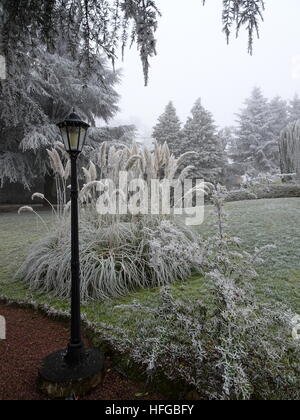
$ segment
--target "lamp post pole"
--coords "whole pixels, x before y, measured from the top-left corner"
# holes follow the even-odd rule
[[[79,234],[78,227],[79,229],[78,206],[78,189],[77,166],[77,162],[78,152],[70,152],[71,166],[71,338],[66,357],[69,363],[74,363],[78,362],[82,353],[83,347],[81,336],[81,318],[80,299],[80,270],[79,247]]]
[[[80,119],[78,115],[73,112],[66,120],[58,124],[65,147],[70,156],[71,164],[71,334],[71,338],[67,349],[61,350],[46,357],[39,368],[39,387],[42,392],[53,398],[64,398],[73,395],[83,395],[101,383],[103,378],[104,362],[104,355],[99,349],[84,349],[81,334],[81,318],[80,273],[79,238],[78,189],[77,166],[77,159],[85,143],[87,132],[89,125]]]

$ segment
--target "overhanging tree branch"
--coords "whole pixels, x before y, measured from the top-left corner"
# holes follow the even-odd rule
[[[1,51],[6,55],[22,45],[26,50],[36,47],[37,42],[47,45],[48,49],[55,51],[60,34],[63,33],[68,45],[69,52],[75,53],[78,47],[83,50],[83,58],[87,71],[93,71],[93,65],[91,57],[103,51],[114,62],[119,47],[123,55],[128,38],[137,45],[142,63],[145,80],[147,85],[149,74],[149,58],[156,54],[156,40],[155,35],[160,15],[156,0],[13,0],[2,0],[2,7],[0,7],[0,20],[3,24],[2,29]],[[247,29],[249,39],[248,50],[252,55],[254,35],[259,36],[259,24],[263,19],[265,4],[263,0],[223,0],[223,29],[228,42],[234,29],[237,37],[243,26]],[[203,0],[203,5],[207,2]]]

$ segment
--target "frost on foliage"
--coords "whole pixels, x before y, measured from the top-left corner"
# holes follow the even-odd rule
[[[137,44],[144,70],[145,83],[148,79],[149,58],[156,53],[156,45],[155,34],[159,12],[154,1],[150,0],[77,0],[73,1],[57,0],[45,3],[35,0],[27,0],[22,2],[22,7],[12,6],[9,1],[4,1],[1,17],[4,30],[3,44],[6,49],[15,49],[19,46],[23,47],[24,53],[23,60],[27,60],[26,51],[32,56],[36,51],[36,45],[44,44],[51,51],[63,53],[67,56],[73,56],[79,53],[79,66],[86,77],[94,71],[98,53],[102,53],[114,63],[120,47],[124,50],[129,41]],[[61,48],[62,35],[66,44]],[[106,78],[102,77],[99,81],[106,82]],[[22,30],[25,26],[26,31]]]
[[[185,226],[180,224],[172,217],[112,214],[100,216],[96,211],[96,203],[99,196],[99,187],[103,186],[104,179],[109,178],[118,186],[120,171],[128,170],[128,179],[143,179],[150,186],[152,179],[157,179],[162,183],[168,179],[172,180],[177,175],[183,180],[186,175],[179,169],[178,162],[182,164],[186,156],[182,156],[177,159],[171,154],[166,144],[162,145],[156,144],[153,152],[134,143],[130,146],[116,147],[103,143],[89,166],[83,170],[85,182],[79,194],[81,218],[80,234],[81,252],[81,291],[84,299],[102,299],[126,295],[135,289],[159,286],[186,279],[194,272],[201,272],[203,261],[201,239]],[[63,154],[58,143],[56,148],[48,151],[51,166],[56,179],[58,207],[53,209],[55,217],[51,231],[43,239],[32,246],[27,257],[18,274],[32,289],[39,289],[64,299],[70,295],[70,250],[69,213],[70,205],[67,201],[69,162]],[[119,188],[117,192],[120,200],[128,195]],[[34,194],[33,198],[42,198],[40,194]],[[107,200],[114,201],[112,194]]]
[[[32,165],[32,158],[28,154],[24,156],[19,153],[9,151],[0,152],[0,187],[2,188],[6,182],[18,182],[23,184],[25,188],[29,189],[31,183],[34,176]]]
[[[158,122],[154,128],[152,136],[158,143],[162,144],[167,143],[169,147],[171,152],[176,156],[181,155],[181,143],[182,139],[181,132],[181,123],[177,115],[176,110],[172,102],[170,102],[167,106],[164,113],[159,117]]]
[[[61,40],[60,46],[61,50],[55,54],[51,54],[42,47],[36,48],[34,59],[26,59],[32,57],[19,49],[14,49],[8,57],[9,70],[7,79],[0,82],[0,106],[1,110],[0,123],[0,159],[4,162],[0,166],[0,178],[2,185],[6,182],[20,182],[29,188],[34,181],[52,172],[46,157],[46,148],[52,147],[61,138],[56,123],[66,117],[74,106],[80,117],[95,125],[95,118],[101,118],[106,121],[113,117],[118,109],[117,104],[119,97],[114,87],[119,82],[119,73],[109,69],[103,57],[95,58],[93,74],[86,78],[83,77],[82,70],[78,68],[80,61],[79,55],[71,56],[63,53],[65,43]],[[105,86],[98,81],[104,76],[106,80]],[[10,156],[10,170],[5,166]],[[89,146],[94,150],[94,143],[92,139]],[[101,134],[97,132],[95,136],[97,142]]]
[[[295,314],[283,305],[262,303],[257,299],[253,286],[253,279],[257,276],[255,263],[262,263],[262,254],[271,249],[268,245],[251,253],[242,250],[240,238],[229,237],[226,231],[224,204],[227,192],[222,186],[210,187],[216,214],[216,234],[198,247],[192,233],[177,226],[173,221],[156,219],[150,221],[146,218],[109,223],[105,220],[101,222],[86,212],[81,225],[81,251],[82,277],[81,291],[84,298],[102,298],[123,295],[136,288],[163,285],[173,282],[184,271],[177,271],[180,264],[182,270],[200,264],[206,279],[205,285],[209,291],[209,299],[201,301],[199,297],[177,299],[173,296],[170,286],[163,287],[155,303],[150,306],[135,302],[114,308],[124,310],[122,325],[106,328],[105,338],[112,347],[143,366],[150,378],[162,374],[173,381],[185,384],[185,391],[196,390],[202,399],[234,400],[238,399],[293,400],[300,398],[300,351],[299,342],[293,339],[291,332],[294,327]],[[70,249],[68,226],[64,218],[62,225],[32,247],[30,253],[19,274],[31,287],[59,297],[67,297],[70,292],[70,275],[69,271]],[[103,146],[101,157],[107,156],[107,147]],[[132,155],[137,154],[138,148],[133,145]]]
[[[53,125],[46,125],[44,126],[35,126],[29,129],[25,135],[20,143],[19,147],[23,152],[28,151],[36,151],[48,147],[53,144],[53,140],[58,138],[57,126]]]
[[[156,54],[156,42],[155,33],[157,29],[160,13],[158,9],[159,2],[154,0],[77,0],[70,1],[58,0],[43,2],[36,0],[22,0],[22,7],[15,3],[5,0],[2,5],[0,16],[1,25],[4,36],[2,41],[6,51],[9,47],[12,51],[19,45],[25,50],[22,59],[27,61],[26,52],[32,57],[36,44],[44,43],[48,50],[55,51],[60,49],[61,33],[66,41],[64,53],[73,56],[80,45],[80,61],[83,65],[84,73],[90,73],[94,70],[95,55],[102,51],[114,63],[120,49],[124,55],[125,48],[128,43],[136,45],[140,53],[146,85],[148,80],[150,57]],[[259,25],[263,18],[264,0],[224,0],[222,9],[223,15],[223,29],[228,40],[233,31],[238,35],[242,28],[246,29],[248,36],[248,50],[252,54],[254,36],[259,34]]]
[[[130,0],[128,1],[124,1],[121,6],[124,12],[125,21],[134,20],[133,29],[131,35],[131,42],[136,41],[139,50],[142,63],[145,81],[145,85],[148,85],[149,73],[149,58],[154,55],[156,55],[156,43],[155,34],[158,25],[157,18],[160,14],[157,8],[155,1],[149,0]],[[123,43],[123,52],[125,46]]]
[[[0,164],[0,178],[2,186],[5,182],[22,182],[28,189],[37,177],[42,177],[49,173],[50,169],[45,163],[45,149],[56,141],[59,134],[55,126],[56,122],[66,117],[74,105],[81,116],[95,126],[97,117],[107,121],[117,113],[118,95],[114,88],[119,79],[119,72],[107,67],[107,57],[114,63],[120,49],[124,52],[126,45],[136,43],[140,53],[146,85],[149,77],[150,57],[156,54],[156,32],[160,14],[155,0],[76,0],[72,1],[58,0],[43,2],[39,0],[10,1],[4,0],[0,11],[1,32],[0,51],[6,57],[7,67],[7,79],[0,81],[0,103],[1,115],[0,119],[1,155],[4,165]],[[249,45],[252,45],[253,33],[257,28],[263,2],[236,0],[224,2],[224,23],[227,36],[237,22],[238,30],[244,25],[249,30]],[[18,160],[24,160],[23,165],[19,165],[14,161],[14,169],[8,170],[6,166],[9,153],[19,154]],[[111,137],[105,130],[97,130],[96,140]]]
[[[157,279],[163,279],[167,271],[172,278],[172,275],[183,280],[187,278],[194,271],[201,271],[203,260],[200,240],[190,231],[182,226],[180,229],[170,221],[163,220],[156,230],[145,229],[149,236],[149,241],[150,265],[155,271]],[[168,266],[166,266],[166,261],[168,261]]]
[[[232,152],[232,157],[235,163],[242,165],[244,172],[248,172],[252,176],[256,176],[260,172],[276,173],[279,169],[279,149],[278,144],[280,136],[281,130],[286,127],[288,120],[288,110],[286,102],[277,97],[269,101],[263,96],[262,92],[259,88],[255,88],[252,93],[250,98],[245,101],[245,106],[238,116],[238,127],[236,133],[236,150]]]
[[[259,39],[259,25],[263,18],[263,14],[265,7],[265,0],[223,0],[223,31],[225,32],[228,43],[233,30],[234,30],[237,36],[242,28],[242,27],[246,27],[246,31],[248,32],[248,51],[251,55],[253,52],[253,43],[255,34]],[[207,0],[203,0],[205,4]]]
[[[208,262],[206,280],[210,293],[210,304],[198,300],[185,298],[176,301],[169,286],[162,288],[159,298],[155,306],[140,305],[137,301],[130,305],[123,305],[125,326],[128,321],[135,326],[129,331],[122,326],[114,329],[110,341],[118,351],[124,352],[137,362],[144,365],[150,377],[163,374],[168,378],[186,384],[186,390],[196,390],[202,399],[233,400],[261,399],[265,400],[282,399],[299,399],[300,395],[300,352],[299,341],[294,340],[291,333],[295,314],[282,304],[265,304],[258,300],[254,291],[252,282],[256,276],[255,263],[270,246],[250,254],[240,251],[240,240],[228,237],[223,227],[220,231],[219,222],[224,222],[224,213],[220,211],[223,205],[225,193],[224,189],[217,188],[213,194],[218,218],[216,236],[206,243]]]
[[[124,326],[128,322],[135,327],[129,331],[121,326],[113,330],[110,341],[117,350],[128,355],[136,362],[144,365],[150,378],[163,374],[171,380],[186,384],[186,390],[196,390],[202,399],[232,400],[243,399],[299,399],[299,345],[291,336],[291,321],[293,314],[283,307],[258,304],[251,291],[239,288],[233,281],[216,272],[210,278],[211,295],[214,299],[213,304],[208,305],[199,301],[187,299],[176,300],[168,288],[163,288],[155,306],[150,308],[137,303],[121,306],[124,311]]]
[[[280,148],[281,168],[283,174],[290,174],[295,173],[298,181],[300,178],[300,120],[297,120],[296,122],[289,124],[287,128],[282,131],[280,142]]]
[[[172,222],[168,226],[168,235],[172,235],[171,246],[165,245],[166,226],[158,219],[150,223],[145,220],[138,222],[120,222],[108,225],[104,222],[97,227],[97,220],[88,216],[82,216],[81,231],[81,291],[83,299],[102,299],[123,296],[139,288],[144,288],[160,286],[184,279],[191,275],[193,270],[199,270],[202,262],[202,253],[188,233],[183,232],[181,227]],[[26,259],[18,274],[31,288],[41,290],[60,298],[67,298],[70,293],[70,236],[69,223],[59,223],[59,227],[32,246]],[[157,245],[161,247],[162,242],[164,247],[156,260]]]
[[[197,156],[191,157],[188,162],[191,165],[195,167],[194,174],[199,178],[203,179],[208,182],[218,182],[222,179],[223,169],[225,162],[224,149],[223,151],[221,141],[218,136],[215,124],[211,113],[204,108],[200,98],[195,104],[191,111],[192,115],[187,121],[182,131],[182,135],[181,146],[179,150],[183,153],[187,149],[197,152]]]

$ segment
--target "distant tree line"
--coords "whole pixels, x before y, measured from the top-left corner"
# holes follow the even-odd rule
[[[213,182],[223,182],[231,175],[241,176],[245,174],[254,177],[261,173],[279,173],[283,168],[280,152],[280,140],[282,131],[289,125],[300,119],[300,99],[297,95],[290,101],[284,100],[278,96],[270,100],[265,97],[260,89],[255,87],[250,96],[245,102],[243,107],[237,115],[236,125],[218,130],[212,114],[204,108],[199,98],[191,110],[191,115],[183,126],[177,114],[175,106],[171,101],[167,106],[164,113],[159,117],[158,122],[153,130],[153,138],[160,143],[167,142],[173,154],[177,155],[191,150],[198,153],[190,159],[190,163],[194,168],[194,175]]]
[[[198,154],[190,158],[189,166],[193,166],[193,175],[214,182],[221,181],[226,161],[224,145],[218,133],[212,114],[204,108],[199,98],[195,103],[187,120],[183,128],[179,119],[175,107],[171,101],[167,106],[164,113],[160,116],[157,124],[153,130],[153,137],[157,142],[162,143],[167,142],[172,153],[177,156],[189,151],[194,151]]]
[[[280,148],[279,146],[281,133],[289,124],[294,122],[300,118],[300,99],[297,95],[290,101],[286,101],[278,96],[270,100],[264,97],[262,90],[255,87],[249,99],[247,99],[243,108],[237,116],[237,127],[233,132],[233,141],[229,144],[228,151],[229,156],[240,172],[246,172],[251,175],[259,173],[276,173],[280,172]]]

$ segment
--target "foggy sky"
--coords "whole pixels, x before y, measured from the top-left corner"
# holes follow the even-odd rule
[[[202,7],[202,0],[156,0],[163,15],[159,22],[159,28],[157,33],[158,45],[158,56],[151,59],[149,87],[144,87],[141,62],[135,47],[126,52],[125,62],[120,64],[123,69],[123,78],[118,90],[122,97],[120,104],[121,110],[114,122],[119,123],[135,123],[140,126],[142,132],[149,132],[166,105],[172,99],[180,117],[184,123],[193,104],[198,97],[202,98],[203,105],[213,113],[219,127],[235,124],[235,115],[254,86],[260,86],[267,97],[279,95],[285,98],[291,98],[296,92],[300,95],[300,0],[266,0],[265,22],[261,24],[261,38],[255,41],[253,57],[247,53],[247,37],[244,32],[237,41],[234,36],[229,46],[227,46],[221,20],[222,0],[207,0],[206,6]]]

